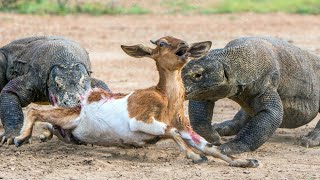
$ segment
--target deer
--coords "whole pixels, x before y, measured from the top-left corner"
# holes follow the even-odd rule
[[[190,44],[182,40],[170,36],[166,36],[154,41],[150,42],[157,47],[153,48],[141,44],[129,46],[121,45],[122,50],[131,57],[138,58],[146,57],[154,60],[159,74],[159,80],[156,86],[143,89],[136,90],[128,94],[116,93],[111,93],[99,88],[93,88],[80,97],[82,106],[74,108],[66,108],[54,107],[44,110],[33,108],[29,110],[20,135],[14,139],[15,146],[19,146],[31,137],[33,125],[37,121],[47,122],[65,129],[72,129],[72,135],[80,141],[85,143],[106,146],[133,147],[142,147],[149,144],[152,144],[162,139],[173,139],[178,145],[181,151],[185,153],[186,157],[190,159],[195,163],[200,163],[208,160],[206,156],[212,156],[228,162],[230,166],[243,167],[255,167],[259,166],[259,161],[255,159],[239,159],[233,156],[225,155],[215,146],[196,133],[192,128],[188,118],[184,114],[185,89],[182,82],[181,73],[182,68],[189,60],[193,60],[204,56],[211,48],[211,41],[207,41]]]

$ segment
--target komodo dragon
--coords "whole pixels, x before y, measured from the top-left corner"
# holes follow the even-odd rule
[[[0,49],[0,116],[5,132],[0,137],[0,145],[5,143],[12,144],[13,138],[19,135],[23,122],[23,115],[22,108],[33,102],[49,102],[53,105],[57,105],[63,107],[73,107],[78,105],[78,96],[85,92],[90,86],[99,87],[109,90],[107,85],[101,81],[90,77],[91,71],[91,67],[88,55],[85,49],[75,42],[61,37],[30,37],[14,41]]]
[[[315,118],[319,111],[320,95],[320,57],[299,48],[279,39],[264,37],[244,37],[229,42],[224,48],[211,50],[205,57],[188,63],[183,69],[182,74],[187,96],[190,100],[189,107],[190,120],[194,129],[201,135],[211,142],[219,142],[221,136],[225,136],[236,135],[234,139],[220,146],[220,149],[226,154],[235,154],[250,151],[254,151],[267,141],[277,128],[296,128],[306,124]],[[211,125],[211,120],[215,101],[224,98],[228,98],[238,103],[242,107],[232,120],[225,121],[219,124]],[[314,130],[306,136],[301,138],[301,145],[312,147],[320,145],[320,122],[318,122]]]

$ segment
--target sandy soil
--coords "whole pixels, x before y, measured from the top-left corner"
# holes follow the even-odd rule
[[[147,87],[155,84],[158,78],[153,61],[148,59],[134,59],[127,56],[120,49],[120,44],[130,44],[145,43],[151,45],[148,41],[166,35],[170,35],[185,39],[189,42],[208,40],[213,40],[213,48],[223,47],[231,39],[242,36],[263,35],[270,35],[288,40],[305,49],[320,54],[320,16],[275,14],[258,15],[250,14],[244,14],[204,16],[198,15],[187,16],[173,15],[112,16],[93,17],[84,15],[59,17],[55,16],[41,16],[0,14],[0,46],[4,45],[17,38],[35,35],[53,35],[66,36],[79,42],[89,51],[93,66],[94,76],[104,80],[116,92],[129,92],[135,89]],[[176,145],[170,140],[160,142],[155,145],[140,149],[128,149],[69,145],[59,142],[57,138],[42,144],[36,135],[33,139],[33,143],[17,148],[13,146],[6,146],[0,147],[0,179],[116,179],[215,179],[320,179],[320,149],[299,147],[297,143],[297,138],[311,130],[316,125],[316,120],[298,129],[279,129],[271,139],[255,152],[240,154],[241,158],[256,158],[263,163],[262,167],[251,169],[229,167],[225,162],[210,157],[208,163],[197,165],[193,164],[180,153]],[[232,118],[240,106],[229,100],[219,100],[214,113],[214,122]]]

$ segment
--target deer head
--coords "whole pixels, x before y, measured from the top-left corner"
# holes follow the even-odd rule
[[[151,40],[152,45],[153,44],[157,46],[153,49],[147,46],[141,44],[130,46],[126,46],[122,45],[121,48],[130,56],[138,58],[147,57],[151,58],[155,60],[158,68],[165,69],[165,70],[174,71],[182,68],[182,66],[186,63],[188,59],[199,58],[203,56],[207,53],[211,46],[211,41],[207,41],[195,43],[188,45],[188,43],[184,41],[170,36],[166,36],[154,41]]]

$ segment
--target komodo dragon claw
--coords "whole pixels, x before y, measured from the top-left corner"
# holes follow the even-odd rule
[[[7,133],[2,133],[4,134],[0,135],[0,137],[1,143],[0,141],[0,146],[5,145],[3,144],[9,145],[13,144],[14,137],[18,136],[20,134],[16,132],[9,132]]]
[[[308,148],[311,147],[319,146],[320,144],[320,129],[315,129],[315,130],[310,132],[305,136],[300,137],[299,141],[299,145],[303,146]]]

